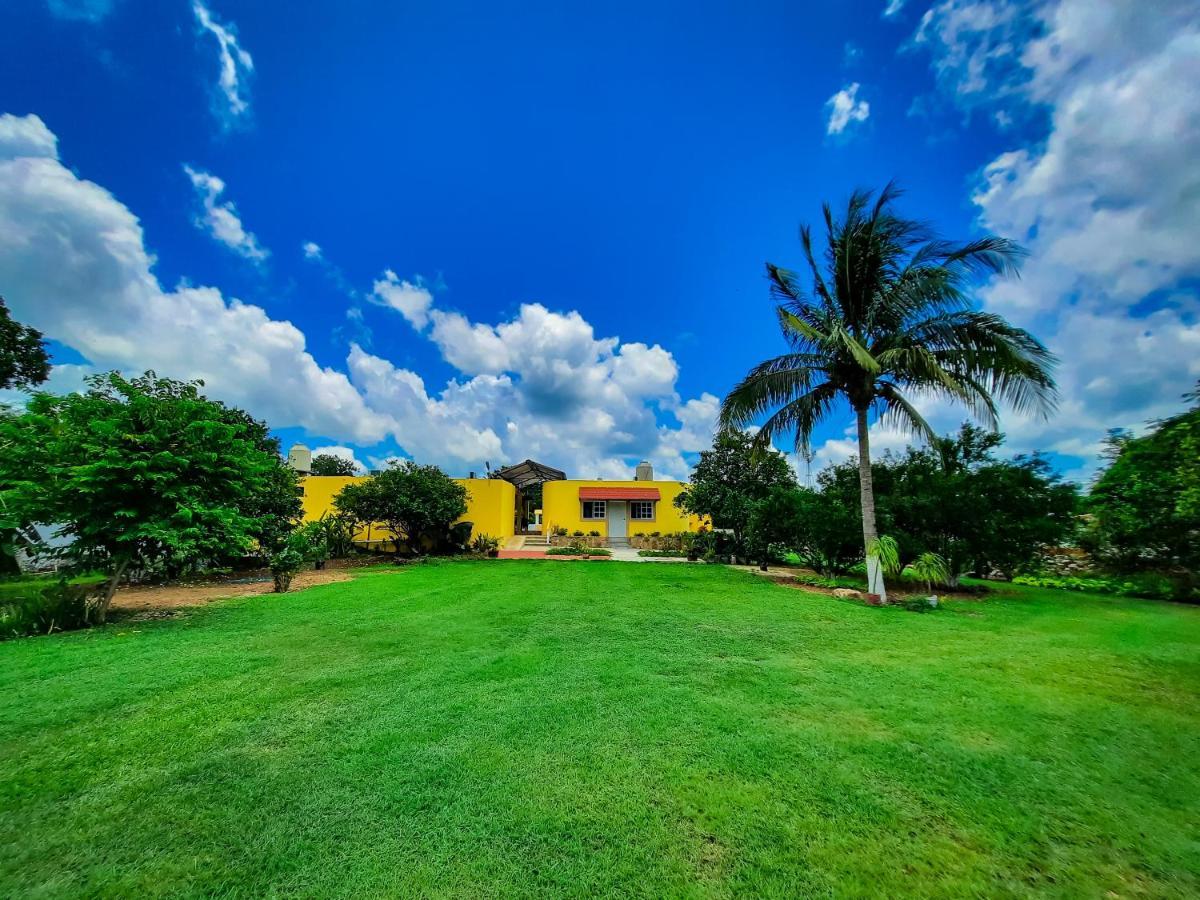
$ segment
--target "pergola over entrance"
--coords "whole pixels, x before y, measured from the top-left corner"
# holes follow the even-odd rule
[[[527,458],[524,462],[502,468],[491,473],[491,477],[506,480],[513,484],[519,490],[524,490],[530,487],[550,481],[565,480],[565,473]]]
[[[514,531],[519,534],[525,533],[528,523],[532,521],[536,509],[541,504],[541,487],[545,482],[552,481],[565,480],[565,472],[526,458],[523,462],[499,469],[491,473],[491,477],[507,480],[517,488],[517,499],[514,512]]]

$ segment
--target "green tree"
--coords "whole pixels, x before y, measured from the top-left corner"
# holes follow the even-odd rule
[[[129,380],[114,372],[87,378],[88,391],[60,397],[36,392],[23,413],[0,420],[0,444],[13,449],[0,455],[0,483],[9,486],[5,497],[22,520],[55,527],[69,542],[54,551],[76,570],[103,570],[109,578],[96,610],[98,621],[103,622],[116,587],[127,570],[208,560],[250,550],[259,522],[246,509],[277,469],[279,457],[263,450],[264,425],[199,394],[200,382],[181,382],[158,378],[152,373]]]
[[[888,509],[905,561],[932,552],[946,562],[951,587],[967,572],[985,575],[996,569],[1008,578],[1031,563],[1043,547],[1063,542],[1074,531],[1078,502],[1077,487],[1062,480],[1041,455],[1019,456],[1011,460],[997,459],[993,452],[1003,444],[1003,436],[965,423],[956,436],[937,437],[926,450],[909,448],[905,454],[885,461],[892,485]]]
[[[12,319],[4,300],[0,296],[0,389],[32,387],[44,383],[50,375],[50,364],[41,333]]]
[[[794,548],[805,524],[805,517],[809,511],[801,491],[793,487],[777,486],[771,489],[765,497],[752,504],[746,530],[746,543],[751,559],[755,560],[763,571],[767,571],[769,562],[778,561],[780,551]]]
[[[825,575],[843,574],[862,558],[861,529],[857,508],[857,482],[852,482],[852,495],[847,499],[833,484],[825,491],[802,487],[797,490],[798,516],[798,527],[789,545],[805,565]],[[833,475],[827,469],[822,474]]]
[[[356,476],[360,473],[357,465],[351,460],[330,454],[319,454],[312,459],[310,474],[316,476]]]
[[[1023,411],[1047,412],[1054,404],[1053,356],[1031,335],[993,314],[970,309],[967,293],[975,277],[1014,273],[1022,251],[1014,243],[991,235],[961,244],[940,239],[921,223],[899,216],[893,206],[900,192],[891,183],[875,197],[870,191],[855,191],[839,220],[825,204],[826,245],[818,258],[809,227],[801,228],[801,242],[812,285],[805,289],[798,274],[768,263],[766,269],[788,353],[758,364],[724,399],[720,421],[726,427],[745,426],[768,414],[757,436],[765,447],[779,434],[794,433],[797,445],[807,449],[814,428],[836,412],[841,401],[847,402],[856,417],[861,517],[864,549],[878,537],[868,431],[870,412],[878,409],[884,420],[930,438],[932,432],[913,404],[914,395],[936,396],[960,402],[992,427],[997,419],[996,397]],[[868,590],[886,599],[881,570],[868,556]]]
[[[731,530],[736,553],[744,557],[747,550],[745,541],[751,513],[755,503],[763,499],[776,487],[795,487],[795,477],[783,455],[769,449],[761,450],[751,436],[740,430],[726,429],[716,435],[712,449],[701,452],[687,488],[675,498],[676,506],[692,515],[708,517],[714,528]]]
[[[1092,487],[1085,504],[1090,519],[1082,541],[1092,554],[1117,572],[1158,571],[1174,577],[1178,597],[1191,599],[1200,571],[1200,511],[1188,499],[1198,463],[1194,450],[1200,427],[1200,403],[1183,413],[1157,423],[1149,433],[1139,438],[1119,431],[1110,436],[1109,453],[1110,462]]]
[[[402,541],[412,550],[419,552],[426,542],[440,543],[447,534],[453,522],[463,516],[467,510],[466,489],[433,465],[421,465],[410,460],[399,463],[394,462],[377,474],[344,487],[334,499],[334,504],[340,514],[362,524],[380,523],[390,531],[397,549]]]

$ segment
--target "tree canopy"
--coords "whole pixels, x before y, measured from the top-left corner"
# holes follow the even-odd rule
[[[708,517],[714,528],[731,530],[736,550],[743,557],[747,551],[745,540],[754,504],[763,499],[776,487],[794,487],[795,475],[783,455],[770,449],[761,449],[751,435],[739,430],[723,430],[716,435],[712,448],[701,452],[692,473],[688,487],[677,496],[675,503],[679,508],[693,515]]]
[[[130,380],[114,372],[88,378],[86,392],[61,396],[35,392],[24,412],[0,419],[0,439],[7,451],[0,455],[0,478],[8,504],[22,520],[55,527],[68,542],[54,551],[77,569],[101,569],[110,577],[97,614],[102,622],[116,586],[126,570],[217,559],[251,550],[269,515],[298,511],[294,496],[278,476],[283,465],[263,423],[200,394],[201,382],[181,382],[156,377],[153,372]],[[270,512],[263,508],[262,495],[278,480],[279,491]]]
[[[12,319],[4,300],[0,296],[0,389],[15,388],[28,388],[44,383],[50,375],[50,363],[41,332]]]
[[[1082,541],[1093,556],[1120,572],[1155,570],[1179,577],[1178,593],[1189,597],[1200,572],[1200,506],[1197,502],[1197,471],[1200,467],[1200,392],[1187,395],[1194,405],[1186,412],[1156,423],[1152,430],[1140,438],[1123,432],[1114,432],[1109,439],[1109,464],[1091,488],[1086,504],[1090,520]]]
[[[319,454],[312,458],[310,474],[316,476],[355,476],[360,474],[358,466],[351,460],[331,454]]]
[[[450,478],[437,466],[419,464],[411,460],[393,463],[375,475],[344,487],[333,500],[339,513],[363,524],[380,523],[390,531],[397,545],[404,542],[413,551],[420,551],[426,542],[437,543],[444,538],[453,523],[467,512],[467,489]]]

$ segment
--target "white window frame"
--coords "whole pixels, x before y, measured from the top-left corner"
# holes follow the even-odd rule
[[[582,506],[581,511],[581,519],[585,521],[598,521],[607,519],[607,500],[586,500],[581,502]],[[592,516],[587,515],[587,505],[592,504]]]
[[[656,521],[656,501],[650,500],[634,500],[629,502],[629,519],[633,521]],[[639,515],[636,511],[644,509],[648,511],[648,515]]]

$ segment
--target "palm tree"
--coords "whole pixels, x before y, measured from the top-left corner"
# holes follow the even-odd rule
[[[960,244],[943,240],[922,223],[900,217],[893,209],[899,189],[890,183],[878,195],[861,189],[852,194],[843,217],[836,221],[828,203],[823,208],[828,243],[820,263],[807,225],[799,232],[812,283],[806,291],[796,273],[768,263],[766,268],[781,330],[791,351],[756,365],[722,402],[721,426],[745,428],[769,412],[758,433],[760,444],[768,447],[777,435],[794,434],[796,448],[807,450],[814,428],[837,411],[839,400],[846,400],[856,415],[863,536],[867,559],[869,592],[887,599],[874,545],[877,539],[868,432],[869,412],[876,410],[884,421],[927,439],[934,434],[913,403],[917,398],[942,397],[958,401],[987,426],[997,427],[997,398],[1018,411],[1047,414],[1055,407],[1054,356],[1033,336],[996,315],[971,308],[966,291],[980,275],[1015,275],[1023,250],[1013,242],[991,235]]]

